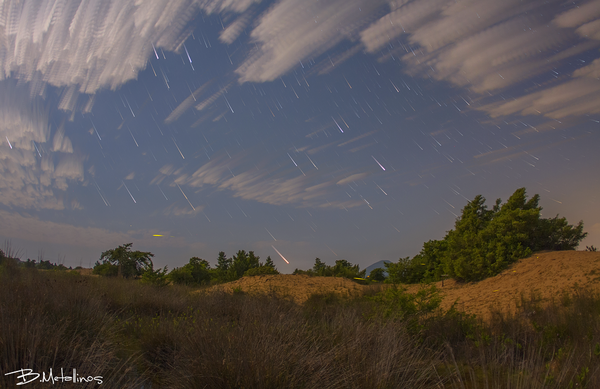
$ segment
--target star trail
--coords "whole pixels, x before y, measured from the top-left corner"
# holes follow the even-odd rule
[[[600,1],[559,1],[415,0],[285,0],[273,1],[245,0],[51,1],[7,1],[0,4],[0,207],[0,235],[34,260],[42,249],[48,259],[63,258],[66,266],[92,266],[101,252],[132,241],[136,249],[155,253],[155,266],[179,267],[194,255],[215,264],[219,251],[253,250],[263,259],[271,255],[282,273],[311,267],[316,256],[330,264],[342,258],[363,268],[377,261],[416,255],[425,241],[443,238],[467,201],[482,193],[490,207],[498,197],[505,200],[520,186],[540,195],[544,217],[565,216],[573,224],[583,219],[588,236],[581,245],[600,245],[600,23]]]

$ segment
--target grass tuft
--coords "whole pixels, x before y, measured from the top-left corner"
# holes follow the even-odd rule
[[[600,296],[596,292],[580,289],[566,291],[553,301],[543,302],[534,294],[523,296],[516,313],[492,312],[488,321],[459,311],[454,307],[447,311],[440,310],[436,289],[428,288],[412,296],[402,289],[372,291],[369,296],[344,298],[336,294],[314,294],[302,306],[274,293],[266,295],[200,291],[182,285],[157,288],[135,281],[17,268],[6,262],[0,268],[0,387],[13,387],[17,382],[17,376],[4,373],[27,368],[40,372],[75,369],[82,374],[104,377],[102,387],[115,388],[281,388],[586,388],[600,387]],[[32,388],[46,385],[31,383]]]

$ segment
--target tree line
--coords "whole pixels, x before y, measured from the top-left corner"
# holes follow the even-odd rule
[[[565,217],[542,218],[538,193],[528,200],[525,188],[518,188],[504,204],[499,198],[490,210],[485,203],[486,199],[481,194],[468,202],[455,222],[454,229],[447,232],[443,239],[425,242],[421,251],[414,257],[400,258],[398,262],[385,263],[385,269],[379,268],[372,271],[369,276],[369,281],[396,283],[417,283],[438,281],[444,278],[452,278],[462,282],[476,281],[496,275],[518,260],[530,256],[533,252],[545,250],[574,250],[587,235],[581,221],[576,225],[569,225]],[[212,268],[208,261],[193,256],[187,264],[168,273],[167,267],[155,270],[152,263],[153,253],[130,250],[133,244],[129,243],[103,253],[93,269],[94,274],[131,278],[140,277],[142,281],[160,285],[170,283],[192,285],[204,285],[234,281],[242,277],[264,274],[280,274],[269,256],[264,264],[252,251],[239,250],[232,258],[227,258],[224,252],[219,253],[216,266]],[[303,270],[297,269],[292,273],[313,276],[330,276],[364,280],[365,271],[345,260],[336,260],[332,267],[316,257],[313,269]]]
[[[239,250],[233,257],[228,258],[223,251],[219,252],[216,266],[212,268],[209,262],[197,257],[192,257],[187,264],[181,267],[175,268],[169,272],[167,266],[161,269],[154,269],[152,259],[155,255],[150,252],[132,251],[132,243],[127,243],[116,248],[103,252],[93,268],[93,274],[105,276],[117,276],[125,278],[140,278],[142,282],[157,285],[164,285],[171,283],[192,286],[197,286],[234,281],[244,276],[252,276],[266,274],[280,274],[269,255],[265,262],[261,262],[259,257],[252,251]]]

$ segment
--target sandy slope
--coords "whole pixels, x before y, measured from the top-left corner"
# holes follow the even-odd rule
[[[527,296],[534,291],[546,299],[557,296],[564,290],[572,290],[575,286],[590,287],[600,290],[600,252],[570,251],[559,251],[557,252],[542,252],[521,260],[499,275],[476,283],[460,284],[452,280],[446,280],[443,287],[441,281],[436,284],[444,296],[442,307],[447,308],[458,299],[458,308],[467,312],[487,316],[490,307],[505,310],[513,310],[522,292]],[[329,277],[311,277],[300,275],[265,275],[267,276],[245,277],[237,281],[213,287],[230,292],[236,287],[247,293],[268,293],[273,292],[290,298],[299,303],[303,303],[311,294],[332,292],[345,296],[359,295],[367,290],[367,286],[360,285],[346,279]],[[410,291],[418,290],[418,286],[409,286]]]
[[[570,251],[539,252],[530,257],[522,259],[503,272],[496,276],[476,283],[460,284],[452,280],[444,282],[444,288],[440,282],[436,284],[443,292],[445,296],[443,307],[449,307],[457,298],[459,302],[458,308],[467,312],[486,315],[491,307],[502,310],[514,310],[522,292],[527,296],[534,292],[547,300],[554,296],[560,296],[562,290],[572,291],[574,287],[590,287],[600,291],[600,252]]]
[[[244,277],[238,280],[224,284],[214,286],[213,289],[218,290],[223,290],[230,292],[239,287],[244,292],[252,294],[255,293],[275,293],[280,296],[290,298],[298,303],[304,303],[312,294],[321,293],[328,293],[332,292],[344,297],[359,296],[363,294],[367,287],[345,278],[331,277],[312,277],[304,275],[283,275],[265,275],[250,277]]]

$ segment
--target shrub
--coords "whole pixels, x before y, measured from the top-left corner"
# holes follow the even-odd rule
[[[160,287],[167,286],[169,281],[167,276],[168,272],[167,265],[162,269],[158,269],[156,270],[152,269],[148,269],[142,274],[141,281],[143,283]]]
[[[92,271],[92,274],[109,277],[114,277],[118,276],[118,266],[107,262],[102,263],[96,262],[94,267]]]
[[[191,286],[197,286],[210,283],[211,277],[211,271],[209,263],[205,260],[195,257],[189,259],[189,263],[180,268],[174,268],[168,276],[169,280],[176,284],[181,284]]]
[[[251,268],[244,273],[244,276],[248,276],[267,275],[273,275],[280,274],[276,269],[270,266],[261,266],[259,267]]]

